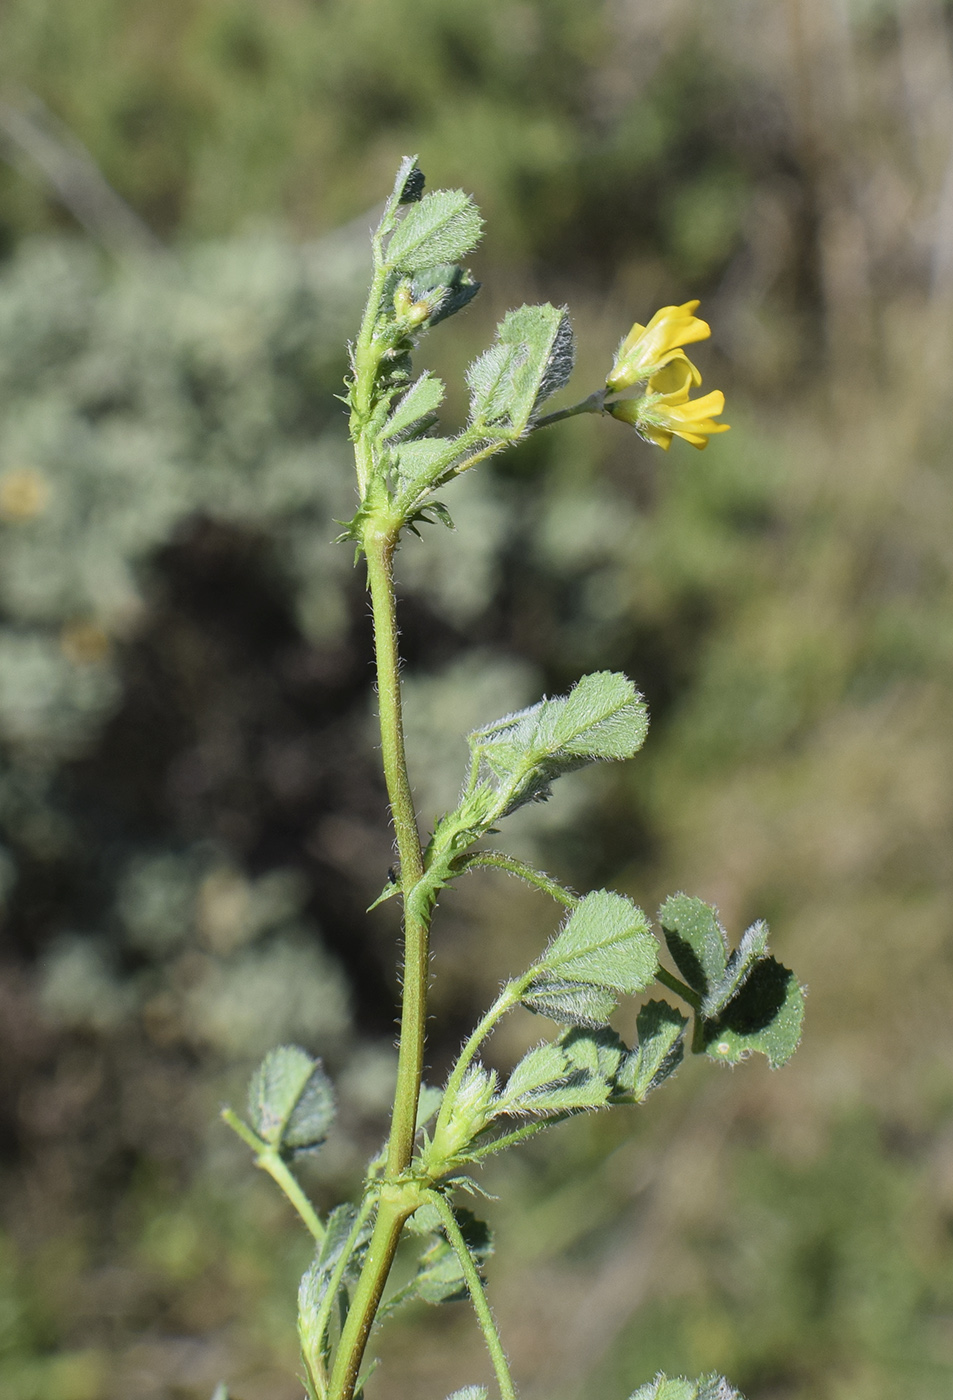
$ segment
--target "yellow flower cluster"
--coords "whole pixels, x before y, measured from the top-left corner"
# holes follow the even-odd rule
[[[709,324],[693,315],[699,304],[697,300],[678,306],[666,306],[657,312],[646,327],[636,323],[621,344],[605,386],[610,393],[619,393],[647,380],[647,390],[641,397],[622,399],[606,405],[609,414],[634,426],[642,437],[668,450],[675,435],[703,450],[712,434],[728,431],[729,425],[713,422],[724,410],[724,395],[716,390],[692,401],[689,390],[701,384],[701,374],[681,347],[707,338],[711,334]]]

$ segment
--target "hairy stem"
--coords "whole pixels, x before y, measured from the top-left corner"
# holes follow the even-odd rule
[[[568,908],[574,908],[579,902],[579,898],[544,872],[539,871],[514,857],[495,851],[486,851],[467,856],[461,866],[462,870],[485,867],[504,870],[545,893]]]
[[[426,1192],[426,1197],[434,1206],[440,1215],[447,1237],[457,1256],[463,1271],[471,1301],[481,1326],[503,1400],[516,1400],[516,1393],[502,1344],[487,1300],[483,1283],[449,1203],[440,1192]]]
[[[402,720],[396,606],[392,567],[396,539],[392,533],[377,534],[369,531],[365,537],[368,578],[373,610],[382,759],[400,861],[400,881],[404,905],[404,941],[403,996],[397,1081],[387,1160],[387,1176],[392,1179],[405,1170],[411,1159],[423,1062],[429,963],[430,900],[418,890],[424,874],[422,850],[407,769]]]
[[[254,1133],[232,1109],[223,1109],[221,1117],[255,1153],[255,1164],[270,1175],[294,1207],[316,1241],[320,1243],[324,1239],[325,1229],[309,1199],[278,1152]]]
[[[352,1400],[358,1379],[365,1350],[397,1248],[403,1226],[415,1206],[391,1197],[384,1188],[364,1266],[357,1284],[343,1328],[331,1377],[329,1393],[330,1400]]]

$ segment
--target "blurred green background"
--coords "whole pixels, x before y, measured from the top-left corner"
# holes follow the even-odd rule
[[[0,14],[0,880],[5,908],[0,966],[0,1391],[11,1400],[203,1400],[226,1377],[237,1400],[295,1400],[293,1298],[308,1242],[216,1117],[265,1048],[292,1039],[323,1055],[341,1087],[342,1123],[308,1181],[324,1204],[351,1188],[384,1129],[394,1058],[393,906],[364,917],[392,858],[373,741],[367,606],[349,551],[329,541],[354,500],[338,391],[367,273],[366,232],[401,155],[418,150],[431,184],[473,190],[489,224],[473,266],[485,289],[471,311],[426,343],[423,361],[455,379],[514,301],[569,302],[579,339],[578,397],[600,384],[619,336],[662,304],[698,296],[715,334],[698,355],[708,386],[726,390],[732,431],[700,455],[679,442],[666,457],[611,421],[571,420],[454,488],[455,535],[436,529],[401,553],[409,737],[424,813],[453,798],[463,763],[460,732],[600,667],[626,668],[649,697],[654,726],[636,762],[572,778],[507,841],[579,888],[612,882],[650,909],[678,887],[717,903],[731,931],[764,914],[778,955],[811,986],[805,1042],[782,1073],[691,1064],[645,1108],[578,1120],[485,1173],[498,1249],[488,1276],[525,1400],[622,1399],[656,1370],[724,1369],[753,1400],[937,1400],[953,1387],[953,596],[953,331],[953,7],[948,0],[492,0],[468,8],[448,0],[7,0]],[[438,1079],[474,1015],[547,936],[553,916],[542,898],[484,873],[445,899],[437,931],[431,1078]],[[463,1304],[395,1324],[368,1399],[425,1400],[489,1376],[479,1337]],[[546,1029],[526,1013],[493,1042],[501,1065]]]

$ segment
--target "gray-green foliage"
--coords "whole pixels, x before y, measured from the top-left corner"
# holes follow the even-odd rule
[[[669,1378],[660,1373],[656,1378],[633,1394],[630,1400],[741,1400],[739,1393],[722,1377],[711,1375],[692,1381],[682,1378]]]
[[[681,894],[667,898],[658,915],[671,956],[699,1000],[698,1008],[704,1045],[711,1058],[734,1064],[754,1051],[765,1054],[773,1068],[787,1062],[799,1043],[803,1016],[804,991],[792,973],[767,954],[768,926],[759,919],[746,931],[736,949],[729,954],[727,936],[714,909],[698,899]]]
[[[249,1088],[249,1114],[252,1125],[261,1138],[283,1154],[292,1154],[313,1149],[323,1142],[335,1116],[335,1103],[331,1083],[319,1062],[297,1047],[283,1046],[269,1052],[251,1080]]]
[[[505,717],[467,736],[471,751],[496,799],[490,811],[494,820],[519,808],[526,802],[546,798],[556,777],[598,760],[630,758],[643,745],[648,727],[648,712],[632,682],[622,675],[604,672],[583,677],[567,696],[544,700],[519,713]]]
[[[619,997],[640,995],[657,978],[694,1013],[693,1051],[733,1063],[757,1048],[776,1066],[791,1055],[799,1037],[803,992],[791,974],[767,954],[767,927],[755,922],[732,954],[714,909],[683,894],[666,900],[659,915],[668,950],[682,979],[660,966],[658,944],[646,914],[626,895],[605,889],[577,896],[505,852],[477,849],[501,820],[530,802],[546,799],[558,776],[596,761],[629,759],[645,741],[648,713],[632,681],[618,673],[585,675],[567,695],[541,702],[470,733],[470,772],[457,807],[438,821],[424,849],[406,768],[392,563],[402,532],[447,512],[429,492],[536,428],[540,405],[567,382],[574,362],[568,314],[550,306],[524,307],[505,316],[492,346],[469,368],[470,422],[456,437],[430,437],[444,385],[426,375],[413,380],[412,357],[421,335],[465,303],[475,285],[452,265],[470,251],[481,229],[473,203],[458,190],[423,194],[423,179],[413,159],[403,162],[373,241],[374,274],[360,331],[352,346],[347,394],[361,505],[344,534],[365,558],[374,614],[382,754],[400,862],[383,897],[399,893],[405,909],[402,1031],[391,1128],[386,1148],[370,1162],[360,1206],[338,1207],[323,1225],[277,1158],[285,1150],[322,1141],[334,1107],[323,1075],[311,1057],[288,1046],[266,1058],[251,1087],[252,1130],[226,1111],[228,1122],[258,1151],[265,1136],[272,1155],[258,1155],[293,1200],[317,1241],[316,1259],[302,1281],[298,1313],[307,1386],[312,1400],[352,1400],[361,1388],[366,1344],[378,1316],[412,1297],[435,1304],[469,1296],[481,1324],[503,1399],[514,1400],[515,1389],[484,1293],[482,1270],[492,1244],[487,1226],[452,1202],[454,1191],[478,1188],[469,1172],[486,1157],[584,1111],[642,1104],[681,1064],[688,1018],[666,1001],[649,1000],[637,1014],[638,1045],[629,1048],[608,1024]],[[508,981],[457,1057],[440,1098],[422,1089],[431,917],[442,889],[480,864],[492,864],[537,886],[569,911],[530,968]],[[483,1045],[501,1018],[520,1004],[568,1027],[524,1055],[506,1077],[481,1062]],[[731,1400],[737,1393],[714,1375],[695,1382],[659,1376],[632,1400]],[[383,1304],[388,1277],[407,1224],[430,1239],[409,1282]],[[598,410],[605,396],[598,391],[569,412]],[[335,1343],[330,1314],[338,1302],[341,1318]]]

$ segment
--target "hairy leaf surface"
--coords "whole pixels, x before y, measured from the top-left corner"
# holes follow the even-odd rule
[[[406,273],[415,273],[439,264],[455,264],[476,246],[482,234],[482,219],[472,199],[461,190],[438,190],[426,195],[410,207],[390,239],[385,254],[387,265]]]
[[[320,1062],[298,1047],[282,1046],[268,1052],[249,1084],[248,1109],[252,1124],[259,1136],[283,1152],[305,1151],[319,1146],[324,1140],[335,1116],[335,1104],[332,1086]]]

